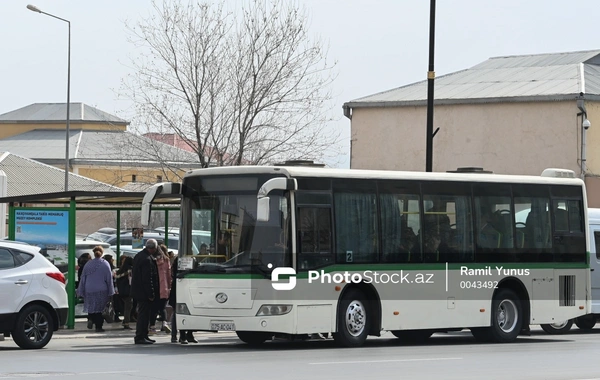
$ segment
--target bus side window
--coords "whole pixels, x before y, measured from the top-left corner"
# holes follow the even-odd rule
[[[336,227],[335,231],[336,240],[337,261],[341,263],[371,263],[379,261],[378,227],[377,218],[378,213],[377,204],[376,189],[367,189],[369,183],[349,181],[342,185],[354,186],[354,189],[340,189],[334,192],[334,207]]]
[[[382,245],[383,261],[388,262],[402,263],[409,262],[420,262],[420,252],[419,241],[415,232],[414,225],[419,226],[419,196],[407,194],[384,194],[379,194],[380,210],[380,219],[382,239]]]
[[[303,270],[314,268],[333,263],[332,248],[331,213],[330,208],[320,207],[298,207],[298,242],[299,248],[298,265],[297,267]]]
[[[516,249],[516,261],[541,262],[553,260],[552,245],[552,235],[550,206],[550,202],[548,188],[541,186],[535,187],[530,185],[516,184],[511,186],[513,187],[515,213],[514,218]]]
[[[423,257],[425,262],[442,262],[447,261],[451,262],[472,261],[473,255],[473,249],[471,243],[472,237],[470,197],[461,195],[424,195],[424,207],[423,227],[419,234],[423,245]]]

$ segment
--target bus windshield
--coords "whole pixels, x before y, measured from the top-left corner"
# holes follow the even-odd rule
[[[256,221],[257,196],[255,192],[250,194],[237,192],[233,194],[202,194],[190,200],[189,221],[191,225],[193,250],[182,252],[180,270],[196,270],[200,272],[213,271],[231,273],[270,273],[275,266],[291,266],[290,216],[288,198],[280,191],[274,191],[270,196],[270,217],[268,222]]]

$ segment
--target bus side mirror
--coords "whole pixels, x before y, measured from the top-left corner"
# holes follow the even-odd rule
[[[150,224],[151,207],[152,203],[158,196],[163,195],[181,195],[181,184],[175,183],[166,182],[164,183],[159,183],[154,185],[146,191],[142,201],[141,214],[141,222],[142,226],[146,227]]]
[[[257,200],[257,221],[263,222],[267,222],[269,221],[270,209],[270,198],[268,197],[262,197]]]
[[[151,203],[143,203],[141,209],[141,223],[143,227],[147,227],[149,224],[150,217],[151,213]]]

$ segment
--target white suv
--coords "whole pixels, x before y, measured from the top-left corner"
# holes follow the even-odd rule
[[[41,254],[39,247],[7,241],[0,241],[0,333],[7,337],[11,335],[14,341],[19,347],[27,349],[39,349],[47,345],[55,331],[65,324],[68,312],[68,302],[65,287],[65,277],[52,263]]]

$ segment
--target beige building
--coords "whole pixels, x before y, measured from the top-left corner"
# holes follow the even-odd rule
[[[590,207],[600,207],[600,50],[579,52],[501,57],[492,58],[471,68],[435,78],[434,130],[440,128],[433,141],[433,171],[442,172],[464,167],[481,167],[494,173],[539,175],[546,168],[555,167],[573,170],[587,182]],[[344,114],[351,119],[351,168],[425,171],[426,138],[427,80],[354,100],[344,104]]]
[[[198,158],[195,154],[147,137],[135,135],[127,131],[128,122],[118,117],[82,103],[71,103],[70,111],[69,146],[69,171],[76,174],[115,186],[122,187],[140,183],[149,184],[165,181],[178,181],[187,170],[200,167]],[[66,168],[66,103],[37,103],[0,115],[0,151],[11,153],[62,169]]]

